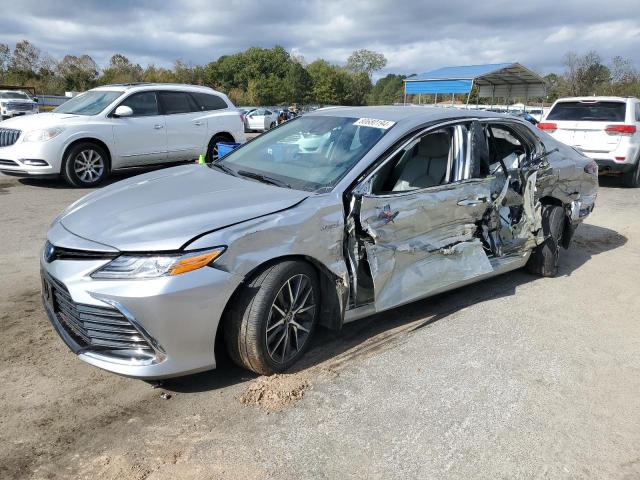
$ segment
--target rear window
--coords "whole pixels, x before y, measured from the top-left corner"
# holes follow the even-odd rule
[[[548,120],[587,121],[597,121],[620,122],[625,121],[626,104],[621,102],[595,101],[597,102],[562,102],[555,105],[546,118]]]
[[[212,110],[225,109],[229,107],[224,100],[220,97],[216,95],[197,92],[191,94],[195,100],[198,106],[201,111],[208,111]]]

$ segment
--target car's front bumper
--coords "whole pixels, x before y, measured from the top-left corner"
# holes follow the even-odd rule
[[[3,117],[10,118],[18,116],[31,115],[39,113],[38,109],[34,110],[0,110],[0,115]]]
[[[4,147],[0,147],[0,172],[10,175],[23,176],[52,176],[59,175],[61,166],[61,157],[64,150],[64,140],[56,138],[43,142],[23,142],[21,137],[15,144]],[[30,165],[28,161],[46,162],[46,165]]]
[[[214,348],[217,329],[228,300],[241,281],[239,276],[210,267],[204,267],[198,270],[177,276],[146,280],[99,280],[91,278],[90,274],[109,260],[64,260],[58,259],[48,263],[42,258],[41,265],[43,276],[63,285],[72,301],[82,308],[115,309],[135,327],[153,347],[153,355],[142,358],[134,354],[129,357],[115,350],[108,350],[74,338],[74,332],[60,315],[61,310],[48,298],[50,294],[43,287],[43,302],[50,320],[63,340],[80,358],[88,363],[121,375],[150,379],[165,378],[216,368]]]
[[[607,159],[603,159],[595,158],[595,160],[598,165],[598,170],[600,175],[615,174],[623,174],[632,171],[635,166],[634,163],[625,162],[623,163],[618,161]]]

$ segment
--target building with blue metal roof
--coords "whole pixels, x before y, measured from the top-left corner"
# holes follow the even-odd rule
[[[478,88],[478,97],[492,98],[492,105],[496,97],[504,98],[507,102],[511,98],[518,97],[526,99],[533,97],[544,97],[546,93],[546,85],[544,79],[536,73],[518,63],[500,63],[494,64],[443,67],[429,72],[419,74],[405,79],[405,102],[407,95],[426,94],[467,94],[467,99],[474,85]]]

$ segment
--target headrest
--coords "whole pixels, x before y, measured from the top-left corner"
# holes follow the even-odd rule
[[[422,139],[418,145],[418,153],[420,156],[437,157],[448,157],[451,145],[451,139],[449,134],[444,132],[439,132],[430,134]]]

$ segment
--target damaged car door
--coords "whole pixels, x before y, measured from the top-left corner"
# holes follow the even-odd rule
[[[445,290],[481,275],[491,273],[493,269],[478,232],[478,226],[491,202],[492,178],[479,174],[482,167],[488,170],[488,154],[483,128],[477,121],[432,128],[409,139],[376,168],[372,174],[354,190],[352,209],[353,221],[346,224],[354,226],[348,252],[355,278],[355,302],[357,306],[373,302],[376,312]]]

